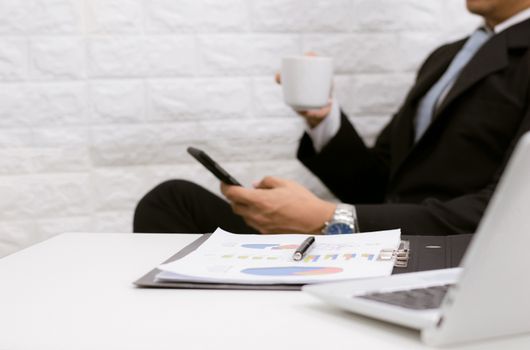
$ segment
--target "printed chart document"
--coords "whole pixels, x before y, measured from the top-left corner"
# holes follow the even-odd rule
[[[382,250],[397,250],[400,243],[400,230],[395,230],[365,233],[327,236],[315,236],[315,242],[301,261],[294,261],[292,257],[295,250],[309,235],[292,234],[278,235],[256,235],[234,234],[218,229],[199,248],[181,259],[159,266],[160,273],[155,277],[159,281],[182,281],[212,283],[265,284],[306,284],[349,279],[387,276],[391,274],[395,259],[381,259],[379,255]]]

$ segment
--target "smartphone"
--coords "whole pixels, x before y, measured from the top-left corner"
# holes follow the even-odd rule
[[[188,153],[201,163],[204,166],[215,176],[221,181],[229,185],[242,186],[242,185],[217,163],[203,151],[192,147],[187,148]]]

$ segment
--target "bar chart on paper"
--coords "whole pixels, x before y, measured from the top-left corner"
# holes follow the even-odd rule
[[[349,235],[325,236],[315,236],[315,242],[301,261],[294,261],[292,257],[294,252],[307,235],[242,235],[234,234],[218,229],[198,249],[181,259],[158,267],[163,272],[157,277],[161,280],[228,283],[263,284],[301,284],[390,275],[394,261],[378,259],[380,251],[384,249],[397,249],[400,242],[400,230],[395,230]]]
[[[375,254],[371,253],[348,253],[344,254],[311,254],[306,256],[302,261],[306,263],[314,263],[326,261],[341,261],[352,262],[356,259],[364,259],[368,261],[371,261],[375,259]],[[240,255],[228,254],[221,255],[221,259],[230,260],[228,259],[251,260],[261,260],[268,261],[279,260],[283,256],[269,255],[260,255],[244,254]],[[295,247],[291,250],[294,251]]]
[[[268,249],[273,250],[290,250],[295,249],[299,246],[295,244],[287,244],[283,245],[279,244],[242,244],[241,246],[242,248],[255,249],[264,250]]]

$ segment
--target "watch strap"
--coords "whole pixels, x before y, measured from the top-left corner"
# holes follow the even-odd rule
[[[353,233],[358,233],[359,231],[357,221],[357,215],[355,206],[349,204],[343,203],[339,203],[336,208],[334,214],[332,218],[329,222],[326,222],[323,231],[325,235],[329,226],[335,223],[342,223],[347,225],[352,228]]]

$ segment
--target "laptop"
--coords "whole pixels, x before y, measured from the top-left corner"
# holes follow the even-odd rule
[[[461,267],[448,269],[409,273],[380,278],[339,282],[303,286],[304,291],[340,308],[385,321],[420,330],[422,339],[426,344],[440,346],[520,333],[530,332],[530,278],[528,274],[530,261],[530,133],[526,133],[519,142],[511,158],[465,255],[462,261]]]

